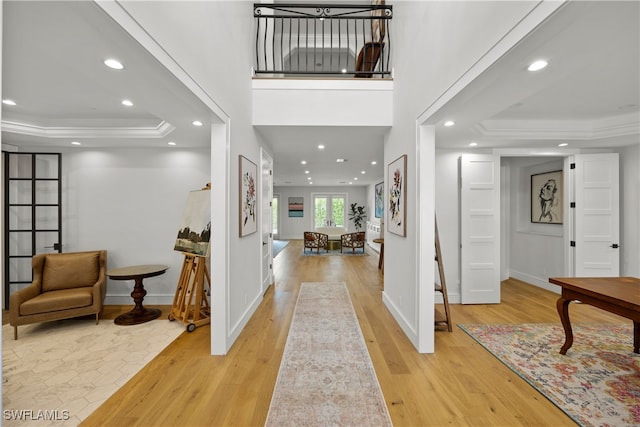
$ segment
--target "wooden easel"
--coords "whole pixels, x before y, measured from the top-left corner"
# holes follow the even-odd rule
[[[193,332],[197,326],[201,326],[210,323],[210,314],[211,310],[208,298],[211,288],[211,281],[208,269],[206,263],[207,257],[183,252],[185,257],[178,282],[171,311],[168,317],[170,321],[177,319],[186,324],[186,328],[188,332]],[[211,183],[209,182],[201,190],[211,190]],[[205,280],[208,288],[205,288]]]
[[[171,311],[169,315],[169,320],[179,320],[188,325],[186,328],[188,332],[193,332],[197,326],[201,326],[210,323],[210,306],[207,297],[210,293],[211,279],[206,264],[206,257],[199,256],[185,253],[185,259],[181,271]],[[205,278],[209,288],[205,290]]]
[[[452,326],[447,293],[444,271],[437,224],[437,219],[435,222],[435,260],[437,263],[439,274],[440,283],[435,283],[435,291],[442,293],[444,304],[445,313],[444,317],[438,310],[435,310],[435,326],[446,325],[449,332],[453,332]]]

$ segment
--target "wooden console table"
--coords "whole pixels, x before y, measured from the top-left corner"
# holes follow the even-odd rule
[[[561,348],[560,354],[565,354],[572,345],[573,341],[573,336],[568,309],[570,302],[576,300],[632,320],[634,326],[633,337],[634,353],[640,353],[640,279],[631,277],[594,278],[550,278],[549,282],[562,287],[562,295],[557,301],[557,308],[565,333],[565,342]]]
[[[163,274],[169,267],[166,265],[139,265],[127,267],[118,268],[107,271],[107,276],[114,280],[135,280],[135,285],[131,295],[136,306],[129,312],[119,315],[113,322],[119,325],[134,325],[142,323],[158,318],[161,314],[161,310],[145,308],[142,304],[144,297],[147,293],[142,283],[144,278],[153,277]]]

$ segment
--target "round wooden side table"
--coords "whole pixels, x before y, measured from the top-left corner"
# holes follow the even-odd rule
[[[114,321],[115,324],[122,325],[134,325],[142,323],[158,318],[161,314],[161,310],[145,308],[142,303],[146,292],[143,285],[143,279],[161,275],[169,268],[167,265],[139,265],[133,266],[118,268],[107,271],[106,275],[113,280],[135,280],[135,285],[131,295],[136,306],[129,312],[119,315]]]

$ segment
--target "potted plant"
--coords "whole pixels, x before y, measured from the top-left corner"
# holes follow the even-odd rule
[[[367,217],[364,206],[360,206],[356,203],[352,203],[350,206],[349,220],[353,221],[355,227],[358,232],[363,224],[363,222]]]

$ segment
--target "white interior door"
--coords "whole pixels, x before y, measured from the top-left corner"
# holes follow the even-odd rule
[[[262,181],[261,190],[261,209],[262,213],[261,218],[262,254],[261,264],[262,266],[262,288],[265,292],[273,282],[273,272],[272,268],[273,258],[273,233],[273,213],[272,209],[273,195],[273,159],[262,149],[261,162]]]
[[[618,153],[592,154],[574,155],[575,168],[571,169],[574,181],[575,195],[575,232],[574,236],[575,248],[575,268],[574,275],[578,277],[614,277],[619,276],[619,163]]]
[[[500,303],[500,157],[492,155],[462,155],[460,159],[460,179],[461,189],[460,193],[461,249],[461,302],[465,304]]]

